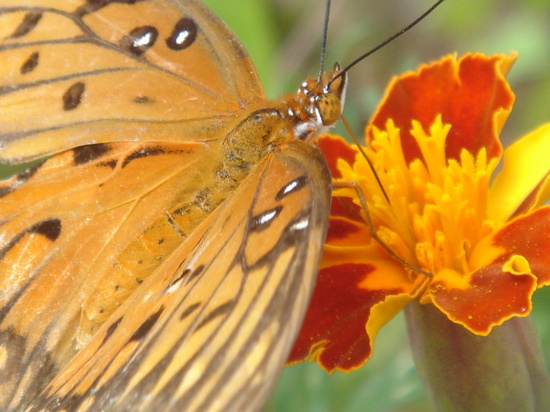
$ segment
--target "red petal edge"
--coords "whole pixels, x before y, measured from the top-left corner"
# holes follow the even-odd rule
[[[464,148],[475,154],[483,147],[487,148],[488,157],[499,157],[503,149],[498,138],[499,130],[495,130],[494,116],[498,110],[510,111],[515,97],[502,73],[510,66],[512,57],[501,55],[489,57],[479,54],[467,54],[457,61],[455,56],[448,56],[429,65],[422,65],[417,73],[410,73],[394,78],[387,89],[385,98],[372,118],[367,129],[368,140],[372,138],[372,126],[385,130],[387,120],[391,118],[401,131],[402,145],[408,161],[421,157],[419,148],[410,132],[411,120],[418,120],[427,132],[438,114],[442,115],[443,122],[452,125],[447,141],[446,158],[459,159],[460,151]]]

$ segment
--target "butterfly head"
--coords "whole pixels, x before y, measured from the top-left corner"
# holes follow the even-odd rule
[[[347,74],[341,70],[340,65],[336,63],[331,73],[322,75],[319,79],[309,78],[303,82],[294,98],[294,104],[289,104],[290,111],[291,116],[296,119],[295,134],[299,139],[305,140],[309,140],[318,133],[324,131],[335,123],[341,116],[344,104],[347,85]]]

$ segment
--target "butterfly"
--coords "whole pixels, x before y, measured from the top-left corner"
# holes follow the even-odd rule
[[[198,0],[0,0],[0,161],[13,163],[48,158],[0,184],[0,410],[256,410],[262,405],[276,380],[300,327],[315,280],[328,223],[332,181],[323,155],[312,143],[317,132],[335,122],[341,114],[347,78],[337,65],[331,74],[305,81],[296,94],[267,102],[249,56],[229,29]]]

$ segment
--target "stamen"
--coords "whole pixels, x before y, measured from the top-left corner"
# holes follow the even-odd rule
[[[483,148],[476,156],[464,150],[460,155],[460,160],[447,159],[445,151],[446,138],[452,126],[443,124],[439,115],[430,128],[430,134],[426,134],[419,122],[413,122],[411,133],[417,142],[423,158],[414,160],[408,164],[402,149],[399,129],[395,127],[392,121],[388,121],[386,131],[373,130],[373,139],[370,147],[364,149],[364,156],[372,161],[378,177],[374,178],[366,161],[359,158],[352,169],[341,164],[340,171],[346,180],[354,180],[359,183],[371,214],[378,238],[390,246],[394,252],[413,266],[418,266],[424,271],[436,274],[440,271],[449,269],[461,274],[469,273],[472,269],[468,263],[472,249],[488,232],[492,225],[485,221],[487,202],[486,195],[491,173],[496,165],[492,160],[488,162],[486,152]],[[375,189],[379,183],[385,189],[383,193]],[[357,205],[362,202],[357,198]]]

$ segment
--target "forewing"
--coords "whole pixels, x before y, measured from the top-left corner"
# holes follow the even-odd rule
[[[257,410],[264,402],[287,357],[300,326],[315,280],[328,222],[331,182],[325,160],[317,149],[300,142],[293,142],[270,154],[229,199],[204,221],[188,240],[163,263],[97,333],[89,345],[76,356],[31,406],[29,410],[131,410],[240,411]]]
[[[86,144],[119,141],[167,142],[187,140],[212,140],[234,120],[235,114],[251,103],[264,100],[263,91],[249,57],[236,38],[218,18],[197,0],[174,1],[158,0],[125,1],[121,0],[90,1],[58,0],[0,0],[0,161],[22,162]]]

